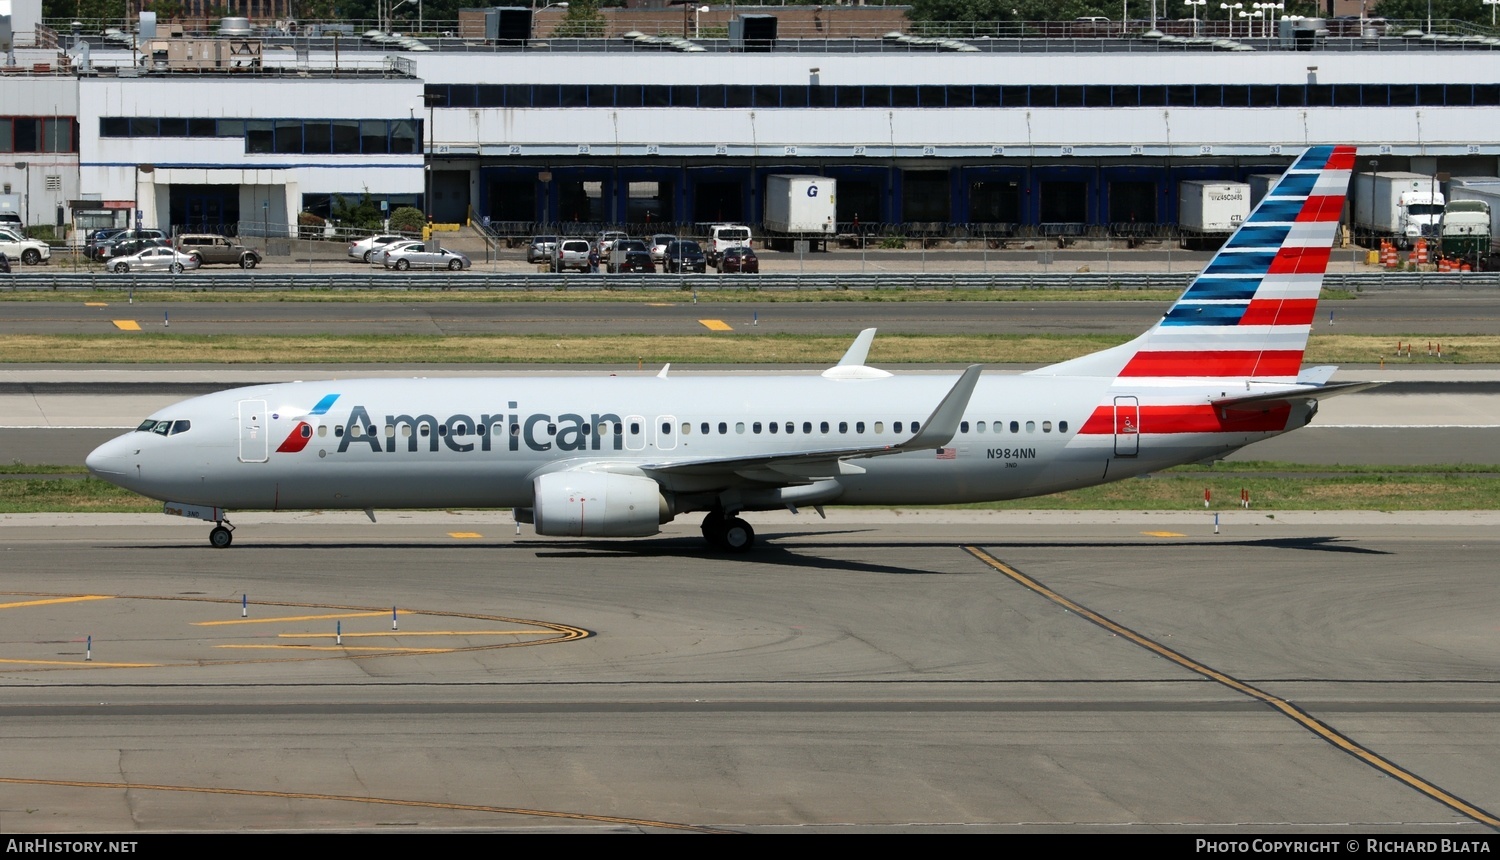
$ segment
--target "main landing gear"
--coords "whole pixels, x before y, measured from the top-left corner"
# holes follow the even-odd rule
[[[748,552],[754,544],[755,536],[753,528],[745,521],[738,517],[726,517],[722,511],[711,511],[705,517],[702,524],[702,535],[712,548],[738,553]]]
[[[210,544],[215,548],[226,548],[230,546],[232,542],[233,525],[226,519],[220,521],[211,531],[209,537]]]

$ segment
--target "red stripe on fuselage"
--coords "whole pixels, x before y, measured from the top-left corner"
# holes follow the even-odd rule
[[[299,422],[289,435],[277,449],[277,453],[294,453],[302,451],[310,441],[311,433],[303,435],[303,428],[311,428],[307,422]]]
[[[1120,377],[1223,377],[1227,376],[1296,377],[1300,372],[1303,354],[1302,350],[1270,351],[1184,351],[1138,352],[1120,373]]]
[[[1237,432],[1275,432],[1285,429],[1290,415],[1290,403],[1277,403],[1259,407],[1249,407],[1216,409],[1212,404],[1140,406],[1137,432],[1141,434],[1163,434]],[[1114,420],[1116,411],[1113,405],[1100,405],[1080,429],[1080,435],[1112,435],[1115,431]]]
[[[1266,325],[1311,326],[1317,307],[1317,299],[1253,299],[1246,308],[1239,325]]]

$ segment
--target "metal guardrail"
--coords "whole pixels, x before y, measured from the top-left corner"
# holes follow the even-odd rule
[[[26,271],[9,277],[0,276],[0,292],[129,292],[218,291],[242,293],[388,291],[439,292],[519,291],[536,293],[647,290],[714,291],[967,290],[1183,290],[1197,273],[841,273],[738,275],[533,274],[469,272],[459,273],[260,273],[250,274],[63,273]],[[1324,287],[1345,290],[1500,289],[1500,272],[1381,272],[1327,274]]]

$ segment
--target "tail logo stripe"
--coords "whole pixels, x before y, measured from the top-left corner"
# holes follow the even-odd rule
[[[1240,377],[1289,382],[1296,381],[1316,311],[1316,304],[1342,214],[1355,155],[1355,148],[1323,146],[1309,148],[1276,184],[1156,326],[1139,339],[1136,352],[1126,360],[1120,378],[1217,378]]]

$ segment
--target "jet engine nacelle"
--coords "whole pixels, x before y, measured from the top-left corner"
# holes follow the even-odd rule
[[[627,537],[650,536],[660,532],[660,524],[672,520],[671,510],[657,483],[649,478],[596,472],[558,472],[542,475],[534,480],[534,523],[538,535],[588,537]]]

